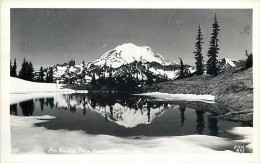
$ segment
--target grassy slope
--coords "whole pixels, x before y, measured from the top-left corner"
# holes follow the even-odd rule
[[[195,94],[210,94],[215,96],[215,102],[221,105],[230,112],[226,114],[221,116],[221,118],[234,121],[242,121],[251,124],[253,119],[253,79],[252,68],[244,70],[240,70],[238,71],[234,69],[223,73],[217,76],[213,77],[207,75],[199,76],[194,76],[189,78],[171,81],[154,85],[149,87],[145,87],[142,92],[151,92],[155,91],[169,93]]]

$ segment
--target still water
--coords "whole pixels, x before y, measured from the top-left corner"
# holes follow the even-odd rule
[[[37,126],[46,128],[50,130],[55,130],[64,129],[73,131],[78,130],[82,130],[92,135],[102,134],[123,137],[156,136],[174,136],[199,134],[223,137],[231,137],[225,131],[241,125],[240,123],[220,120],[215,118],[211,113],[177,104],[173,101],[167,102],[154,101],[152,98],[121,94],[81,94],[76,93],[72,94],[58,94],[46,97],[39,98],[35,98],[10,105],[10,114],[18,116],[38,116],[49,115],[57,117],[46,122],[34,124]]]

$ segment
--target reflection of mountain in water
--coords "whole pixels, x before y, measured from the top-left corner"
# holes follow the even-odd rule
[[[186,132],[188,125],[192,128],[193,133],[202,134],[206,134],[215,136],[219,136],[220,130],[219,123],[217,119],[204,111],[202,106],[200,110],[191,110],[186,106],[192,105],[187,101],[187,105],[183,102],[171,102],[151,101],[154,100],[146,97],[135,96],[120,94],[71,94],[61,95],[57,95],[53,97],[33,99],[21,102],[17,104],[10,105],[10,115],[17,115],[30,116],[42,114],[52,114],[49,109],[60,114],[57,110],[64,110],[69,111],[73,114],[78,113],[82,113],[82,115],[88,117],[88,121],[91,123],[90,116],[96,115],[95,123],[100,121],[96,119],[102,119],[101,116],[104,117],[105,123],[99,123],[97,128],[95,125],[91,128],[92,124],[88,122],[86,130],[91,133],[106,134],[106,133],[118,135],[122,135],[121,130],[124,128],[125,135],[135,135],[136,133],[140,133],[150,135],[167,135],[167,133]],[[66,118],[61,121],[57,119],[57,124],[62,124],[66,123],[64,127],[70,124]],[[191,115],[195,116],[194,126],[190,122]],[[109,123],[107,122],[112,122],[108,129],[104,129]],[[155,124],[151,122],[158,118]],[[84,129],[85,124],[78,124],[78,126],[82,125]],[[73,127],[68,127],[68,129],[73,129]],[[175,126],[178,128],[170,129]],[[142,124],[151,124],[149,125],[140,125]],[[72,115],[72,119],[76,117]],[[77,124],[77,120],[75,120],[75,124]],[[153,126],[152,131],[150,126]],[[55,128],[56,124],[52,127]],[[51,129],[51,126],[47,127]],[[78,129],[82,129],[79,126]]]
[[[83,109],[83,115],[85,115],[88,109],[96,112],[102,115],[106,120],[112,121],[118,124],[128,128],[134,127],[140,124],[148,124],[152,122],[155,118],[163,114],[164,110],[163,103],[157,102],[153,102],[147,99],[143,99],[139,97],[138,98],[134,97],[121,95],[121,99],[117,95],[111,94],[107,95],[95,94],[88,95],[84,94],[75,94],[73,95],[63,95],[62,98],[55,99],[57,104],[58,108],[68,108],[71,112],[75,112],[77,108],[78,109]]]

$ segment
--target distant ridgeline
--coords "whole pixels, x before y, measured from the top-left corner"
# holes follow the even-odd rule
[[[41,67],[39,71],[34,71],[32,64],[27,62],[25,59],[18,77],[27,80],[41,82],[71,84],[79,85],[86,84],[88,85],[87,89],[94,90],[129,91],[135,91],[145,85],[151,85],[153,84],[181,78],[186,78],[196,74],[196,68],[189,65],[183,64],[182,59],[180,64],[172,61],[166,60],[159,54],[154,51],[148,46],[140,47],[130,43],[126,43],[117,47],[114,49],[109,51],[93,62],[85,63],[84,61],[80,64],[76,64],[75,60],[71,60],[69,63],[59,64],[46,68]],[[245,65],[245,60],[236,61],[226,58],[218,60],[218,66],[220,70],[220,73],[233,67],[241,66]],[[17,71],[13,69],[16,65],[16,60],[14,65],[10,64],[11,73],[10,74],[11,76]],[[26,70],[30,70],[29,75]],[[204,73],[206,73],[206,67]]]

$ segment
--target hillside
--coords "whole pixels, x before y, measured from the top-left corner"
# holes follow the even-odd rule
[[[178,94],[210,94],[215,96],[215,102],[220,105],[223,109],[227,109],[229,111],[225,115],[219,116],[221,118],[234,121],[241,121],[247,123],[252,124],[253,120],[253,77],[252,68],[242,70],[236,69],[231,69],[230,71],[226,71],[219,75],[214,77],[208,75],[196,76],[188,78],[177,80],[156,84],[149,87],[144,87],[141,92],[160,92]]]

